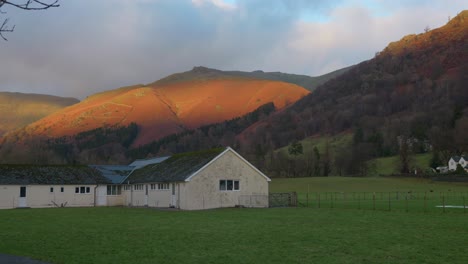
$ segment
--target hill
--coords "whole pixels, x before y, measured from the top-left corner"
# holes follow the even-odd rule
[[[81,102],[43,118],[4,138],[0,154],[6,160],[12,162],[31,159],[34,151],[29,151],[30,146],[34,146],[52,151],[57,149],[57,143],[61,146],[58,152],[62,153],[67,162],[72,162],[66,156],[70,154],[79,160],[76,156],[87,148],[111,147],[119,147],[108,152],[125,152],[123,148],[128,148],[144,145],[172,134],[180,133],[206,125],[221,122],[242,116],[254,111],[264,105],[272,102],[274,109],[282,109],[310,93],[308,90],[293,84],[282,82],[239,77],[234,78],[217,78],[217,79],[154,83],[148,86],[140,85],[125,87],[89,96]],[[102,160],[102,153],[95,156],[94,161]],[[18,152],[30,154],[26,156],[18,156]],[[72,146],[76,146],[77,150],[71,151]],[[36,155],[44,155],[47,151]]]
[[[400,152],[400,146],[407,145],[412,153],[424,153],[431,150],[440,153],[445,161],[452,154],[468,153],[468,143],[466,135],[468,122],[468,11],[463,11],[444,26],[421,34],[407,36],[398,41],[391,43],[373,59],[361,63],[339,76],[327,82],[289,108],[253,125],[239,136],[248,140],[245,145],[251,145],[255,142],[262,142],[265,149],[276,149],[287,145],[296,140],[318,135],[332,135],[348,131],[354,132],[352,146],[340,152],[333,160],[335,167],[341,167],[346,174],[360,174],[367,173],[366,160],[377,157],[396,155]]]
[[[5,92],[0,92],[0,137],[6,133],[20,128],[44,117],[54,112],[79,102],[79,100],[72,98],[67,98],[48,95]]]
[[[223,71],[200,66],[198,66],[189,71],[173,74],[148,85],[153,85],[164,84],[187,81],[197,81],[221,79],[234,79],[240,77],[246,78],[279,81],[296,84],[311,91],[315,90],[320,85],[331,79],[340,75],[351,69],[353,66],[348,67],[331,72],[320,76],[314,77],[303,75],[291,74],[279,72],[264,72],[260,70],[251,72],[235,71]]]

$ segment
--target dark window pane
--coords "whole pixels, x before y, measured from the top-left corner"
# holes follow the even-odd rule
[[[80,193],[85,193],[85,187],[83,186],[81,187],[80,188]]]
[[[233,190],[233,181],[231,180],[227,180],[227,190]]]
[[[20,197],[26,197],[26,187],[20,187]]]
[[[239,181],[234,181],[234,190],[239,190]]]
[[[61,192],[64,192],[64,187],[61,187]]]
[[[75,189],[75,193],[79,193],[79,187],[76,187]]]
[[[226,181],[224,180],[220,180],[220,190],[226,190]]]
[[[86,193],[90,193],[90,187],[86,187]]]
[[[113,186],[107,185],[107,195],[111,195],[112,194],[112,190],[111,187]]]
[[[121,186],[117,186],[117,195],[121,195]]]
[[[52,187],[50,187],[50,192],[54,192],[54,188]]]

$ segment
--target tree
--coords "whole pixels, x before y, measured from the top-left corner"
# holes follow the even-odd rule
[[[5,6],[11,6],[19,9],[26,10],[45,10],[54,7],[59,7],[58,0],[48,1],[50,2],[45,2],[38,0],[0,0],[0,14],[5,14],[5,12],[2,12],[1,8]],[[0,37],[7,42],[7,38],[2,34],[9,32],[14,32],[15,26],[10,27],[8,24],[10,19],[6,17],[0,25]],[[47,1],[49,0],[44,0]]]
[[[289,147],[288,146],[288,150],[289,154],[295,156],[295,157],[301,154],[303,154],[303,147],[301,143],[297,141],[293,141]]]
[[[410,171],[411,154],[410,143],[406,136],[402,136],[400,139],[400,149],[399,153],[400,161],[400,172],[403,173],[409,173]]]

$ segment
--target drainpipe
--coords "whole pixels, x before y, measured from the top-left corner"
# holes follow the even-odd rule
[[[97,189],[99,185],[96,185],[94,188],[94,207],[98,206],[96,204],[97,190]]]

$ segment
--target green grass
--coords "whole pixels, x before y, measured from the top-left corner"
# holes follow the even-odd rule
[[[399,173],[399,156],[392,156],[390,157],[386,157],[373,159],[373,160],[369,161],[374,164],[373,168],[375,168],[375,175],[386,175],[395,174]],[[430,161],[432,157],[432,153],[426,153],[424,154],[417,154],[412,156],[411,167],[416,167],[421,169],[424,171],[430,168]]]
[[[468,263],[466,251],[468,227],[466,223],[468,215],[456,214],[430,214],[352,210],[297,208],[255,209],[224,209],[188,212],[184,211],[177,212],[126,208],[52,208],[54,209],[0,210],[0,252],[10,254],[27,256],[54,263]]]
[[[309,178],[299,178],[273,179],[270,185],[270,192],[297,192],[298,198],[299,206],[318,208],[332,208],[378,210],[383,211],[404,211],[436,213],[449,212],[462,214],[468,212],[468,183],[458,183],[434,182],[428,179],[418,178],[363,177],[311,177]],[[466,211],[462,208],[439,208],[435,206],[442,206],[444,205],[467,206]]]
[[[310,137],[300,141],[303,147],[303,155],[296,156],[299,158],[303,158],[307,156],[313,155],[313,150],[316,146],[321,156],[325,152],[327,141],[329,145],[330,156],[333,156],[337,149],[341,149],[346,147],[351,144],[353,135],[350,133],[345,134],[341,134],[333,136],[328,136]],[[288,147],[290,146],[286,146],[276,150],[285,154],[289,156]]]

